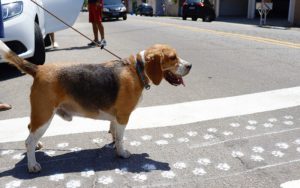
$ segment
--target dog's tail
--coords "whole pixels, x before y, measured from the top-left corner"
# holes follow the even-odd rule
[[[31,75],[34,77],[37,71],[37,65],[31,63],[22,58],[20,58],[17,54],[10,50],[6,44],[0,40],[0,52],[1,58],[8,62],[8,63],[13,65],[19,69],[21,71]]]

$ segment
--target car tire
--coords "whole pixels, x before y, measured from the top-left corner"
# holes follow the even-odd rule
[[[182,19],[185,20],[188,18],[186,16],[182,16]]]
[[[192,17],[193,22],[194,21],[197,21],[197,17]]]
[[[123,20],[127,20],[127,15],[124,15],[123,18]]]
[[[205,15],[203,18],[203,22],[211,22],[213,20],[213,16],[211,15]]]
[[[44,64],[45,60],[45,55],[46,57],[45,50],[45,46],[43,36],[40,29],[39,25],[36,23],[35,22],[34,29],[34,34],[35,46],[34,55],[32,57],[28,58],[28,61],[32,63],[37,65],[41,65]]]

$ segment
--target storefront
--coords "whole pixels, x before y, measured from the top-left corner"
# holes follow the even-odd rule
[[[215,7],[216,9],[216,13],[217,17],[227,17],[225,16],[244,17],[249,18],[251,19],[259,17],[259,13],[256,9],[256,4],[257,2],[261,2],[261,0],[214,0]],[[290,23],[299,25],[300,19],[300,0],[267,0],[272,2],[273,4],[273,9],[269,12],[268,17],[270,19],[285,19],[289,21]]]

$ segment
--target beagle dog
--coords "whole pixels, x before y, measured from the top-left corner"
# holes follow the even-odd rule
[[[110,129],[115,146],[117,155],[123,158],[129,158],[131,153],[124,149],[123,144],[123,134],[131,113],[135,109],[144,88],[149,89],[151,81],[154,85],[159,85],[163,78],[171,84],[176,86],[184,84],[182,77],[188,74],[192,65],[179,57],[174,49],[168,45],[158,44],[138,53],[136,56],[131,55],[129,58],[111,61],[99,64],[55,64],[35,65],[19,57],[13,52],[0,40],[0,53],[3,59],[9,63],[15,66],[21,71],[31,75],[34,79],[30,94],[31,110],[29,129],[29,135],[25,142],[27,150],[28,166],[29,172],[38,172],[42,169],[40,165],[36,160],[35,153],[35,149],[43,147],[39,141],[47,129],[54,115],[57,114],[67,121],[71,121],[73,116],[81,116],[96,119],[108,120],[111,122]]]

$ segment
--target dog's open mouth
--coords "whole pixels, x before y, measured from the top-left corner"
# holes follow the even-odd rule
[[[181,83],[184,87],[185,86],[184,82],[181,76],[176,75],[170,71],[165,71],[164,73],[164,77],[166,81],[167,81],[171,84],[175,86],[181,85]]]

